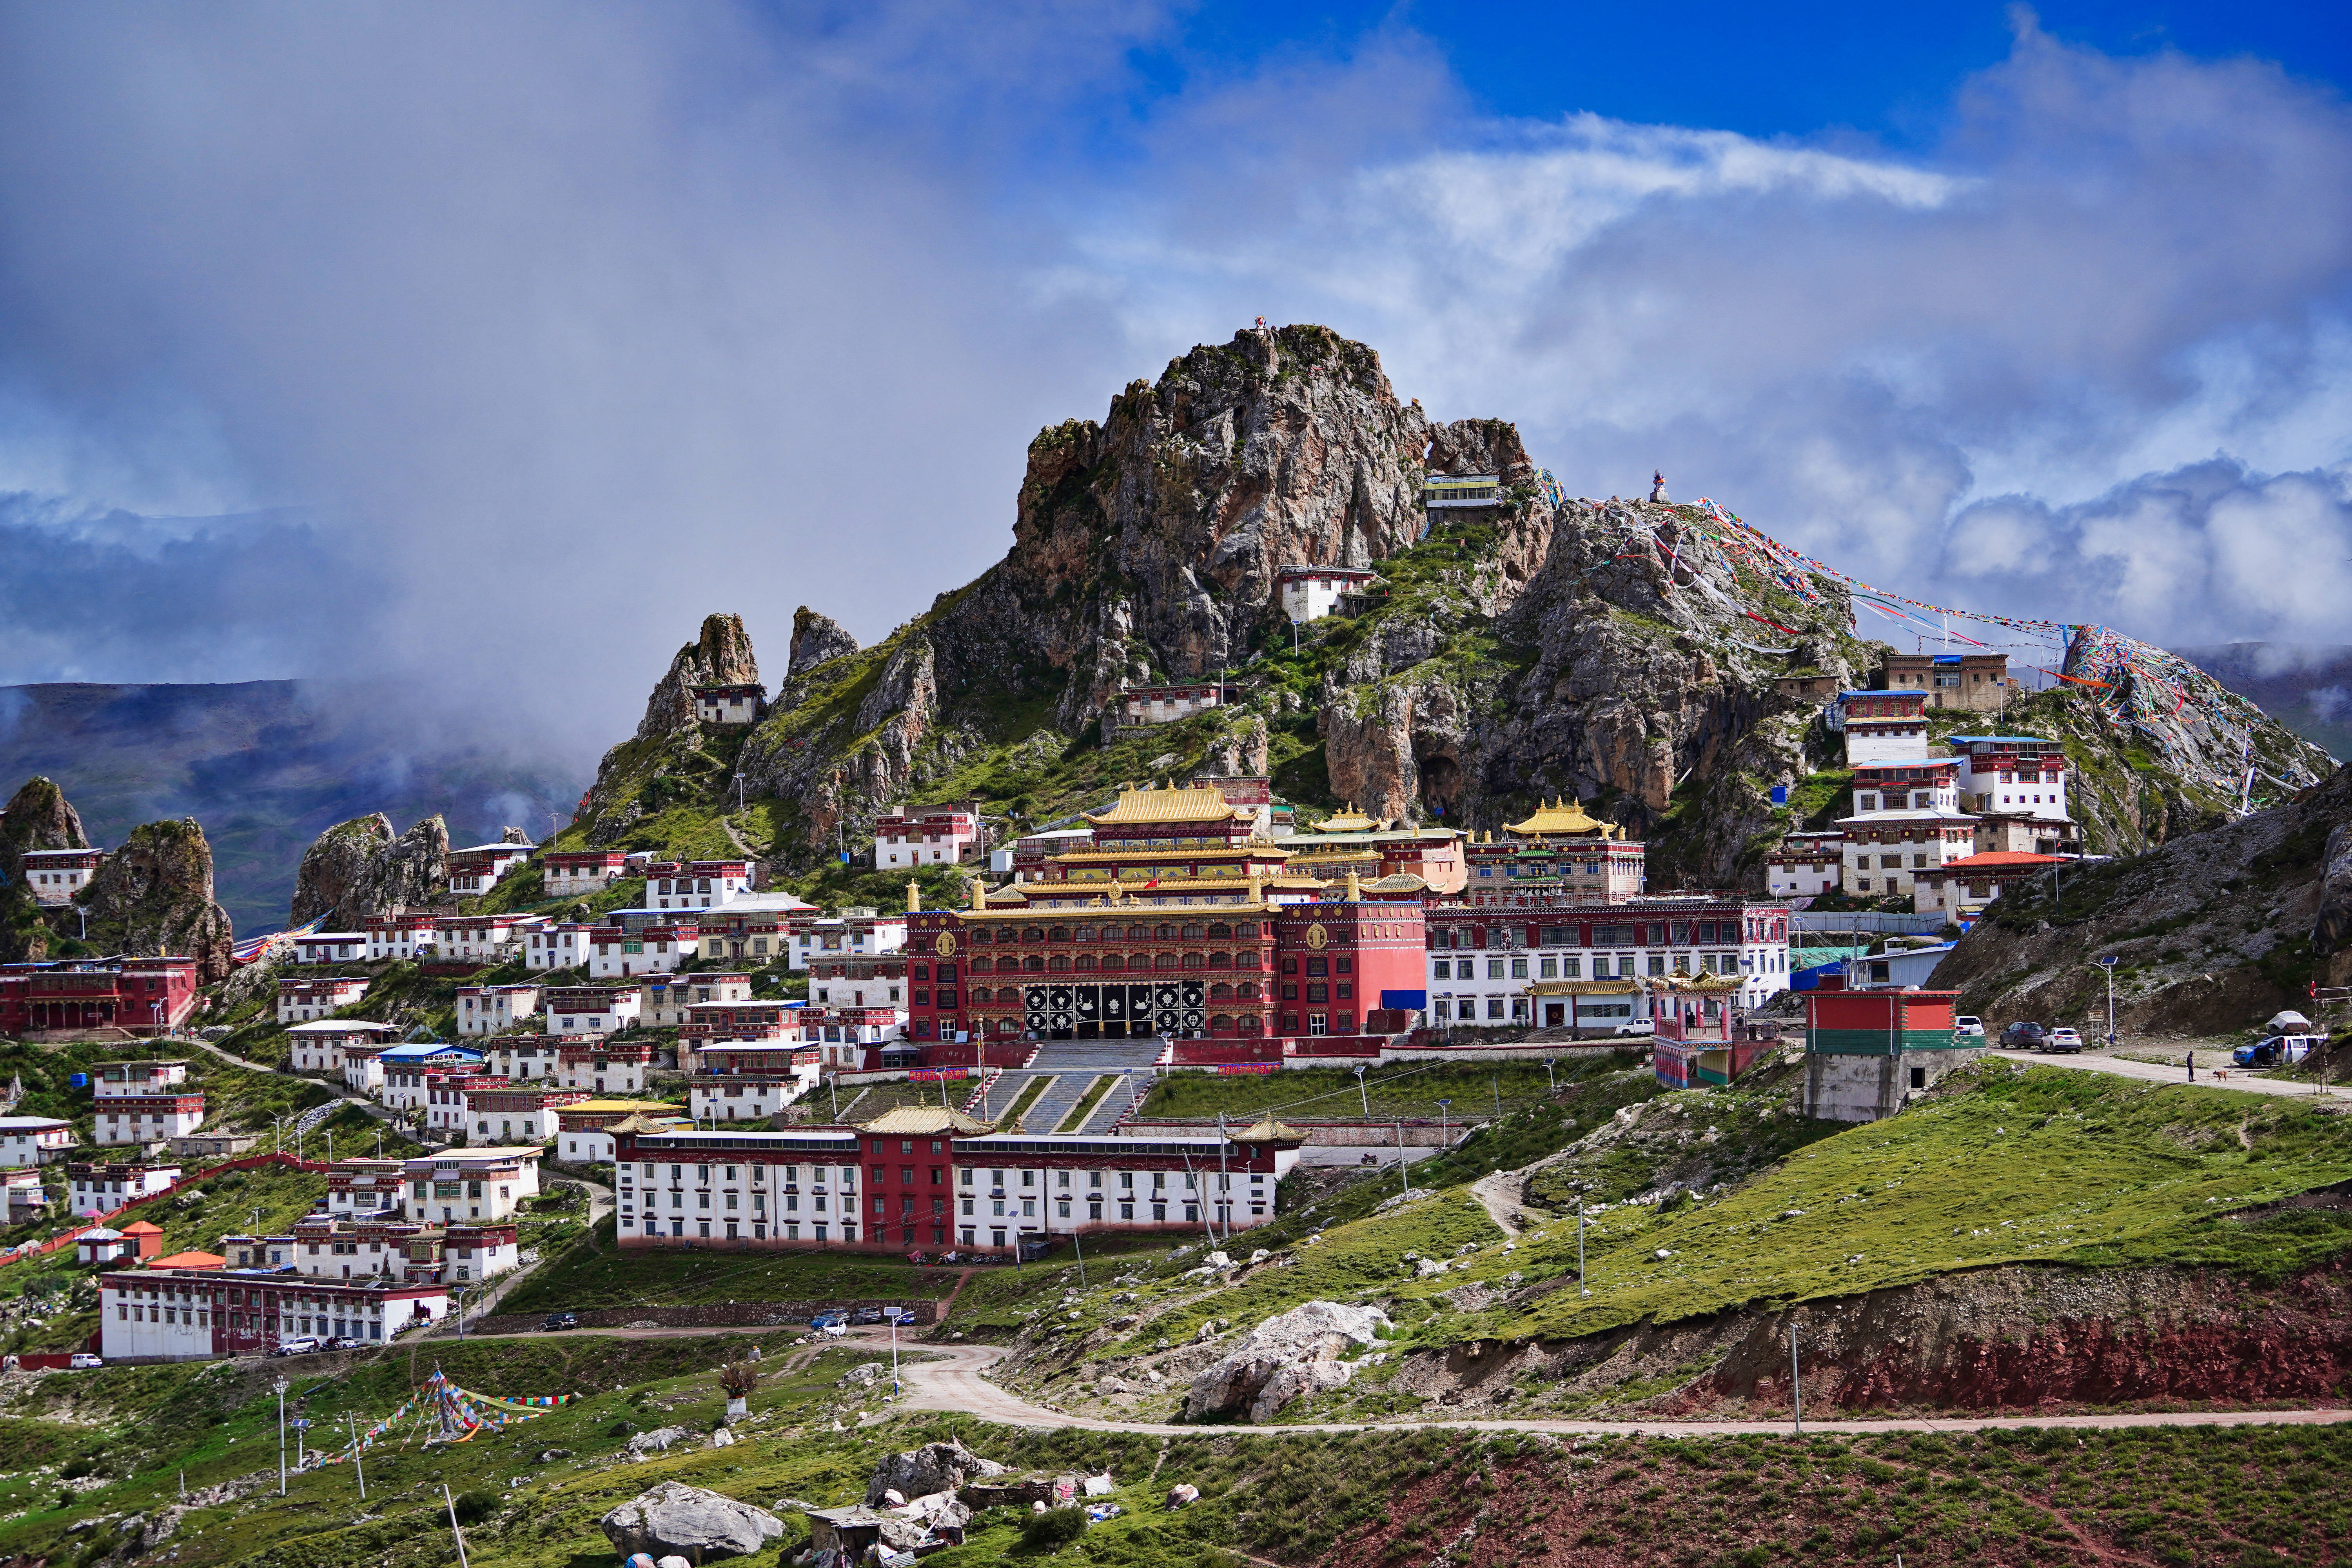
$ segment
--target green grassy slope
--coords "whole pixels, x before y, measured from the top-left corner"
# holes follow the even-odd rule
[[[1557,1438],[1431,1429],[1326,1436],[1210,1433],[1193,1437],[1007,1429],[946,1414],[832,1431],[833,1419],[888,1407],[839,1382],[866,1352],[836,1349],[793,1366],[772,1336],[762,1380],[733,1447],[707,1444],[722,1400],[712,1369],[744,1340],[629,1342],[588,1338],[437,1346],[438,1361],[461,1385],[503,1394],[582,1393],[581,1402],[453,1447],[387,1441],[367,1455],[367,1502],[348,1463],[298,1473],[277,1497],[274,1367],[126,1369],[44,1381],[16,1396],[0,1427],[0,1551],[93,1565],[125,1542],[124,1521],[174,1502],[182,1472],[192,1490],[234,1482],[240,1495],[189,1510],[162,1550],[190,1568],[438,1568],[455,1559],[442,1488],[459,1498],[468,1561],[478,1568],[601,1568],[615,1559],[596,1521],[641,1489],[675,1480],[767,1507],[787,1497],[826,1507],[856,1500],[882,1455],[949,1436],[1019,1471],[1108,1473],[1119,1511],[1055,1559],[1138,1568],[1237,1568],[1247,1558],[1297,1568],[1448,1562],[1641,1568],[1761,1568],[1787,1561],[1992,1565],[2077,1562],[2242,1568],[2338,1561],[2352,1516],[2352,1427],[2179,1428],[1710,1439]],[[399,1349],[345,1371],[298,1372],[288,1402],[320,1433],[395,1409],[429,1363]],[[1027,1512],[1000,1508],[975,1518],[967,1544],[927,1559],[943,1568],[989,1568],[1043,1561],[1047,1552],[1024,1542]],[[683,1426],[689,1438],[644,1463],[614,1462],[631,1431]],[[779,1568],[806,1543],[804,1521],[784,1506],[784,1538],[733,1563]],[[1161,1500],[1180,1481],[1199,1489],[1200,1502],[1171,1512]]]

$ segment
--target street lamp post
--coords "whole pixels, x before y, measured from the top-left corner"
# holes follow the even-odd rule
[[[1365,1086],[1365,1066],[1359,1064],[1353,1069],[1359,1080],[1360,1097],[1363,1115],[1369,1121],[1369,1107],[1368,1095]]]
[[[1793,1436],[1801,1437],[1801,1397],[1797,1333],[1792,1316],[1789,1330],[1791,1367]]]
[[[1445,1152],[1450,1143],[1449,1110],[1451,1102],[1450,1099],[1440,1099],[1437,1102],[1441,1110],[1441,1152]]]
[[[1550,1092],[1556,1093],[1557,1089],[1556,1073],[1554,1071],[1557,1058],[1545,1058],[1544,1063],[1547,1069],[1549,1088]]]
[[[1586,1224],[1583,1192],[1580,1189],[1577,1195],[1578,1206],[1577,1227],[1578,1247],[1578,1279],[1580,1297],[1590,1297],[1591,1293],[1586,1282],[1585,1247]]]
[[[282,1376],[275,1380],[274,1388],[277,1396],[278,1439],[278,1493],[282,1496],[287,1493],[284,1397],[289,1386],[288,1381]]]
[[[2106,1043],[2109,1049],[2113,1049],[2116,1042],[2115,1020],[2114,975],[2119,958],[2116,955],[2104,955],[2096,961],[2105,973],[2106,993]]]

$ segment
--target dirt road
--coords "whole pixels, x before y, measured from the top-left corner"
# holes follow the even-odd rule
[[[2352,1110],[2352,1097],[2315,1083],[2266,1078],[2210,1066],[2218,1053],[2208,1051],[2201,1055],[2194,1081],[2197,1086],[2308,1100],[2331,1109]],[[2190,1081],[2185,1068],[2178,1063],[2161,1066],[2090,1051],[2080,1055],[2048,1055],[2028,1051],[1995,1050],[1990,1053],[2021,1064],[2103,1072],[2159,1084],[2186,1084]]]
[[[1110,1421],[1066,1414],[1030,1403],[987,1380],[984,1372],[1005,1353],[999,1346],[925,1344],[920,1352],[939,1358],[920,1363],[901,1362],[907,1390],[899,1408],[961,1413],[1003,1425],[1153,1435],[1202,1435],[1204,1427],[1160,1423]],[[1852,1435],[1897,1431],[1963,1432],[2006,1428],[2056,1426],[2110,1428],[2174,1426],[2316,1425],[2352,1422],[2352,1409],[2027,1416],[1953,1415],[1948,1417],[1878,1420],[1807,1420],[1806,1430]],[[1372,1423],[1332,1423],[1251,1428],[1269,1436],[1307,1432],[1331,1433],[1424,1427],[1505,1432],[1535,1431],[1570,1435],[1642,1435],[1676,1437],[1787,1433],[1787,1421],[1675,1422],[1525,1419]],[[874,1342],[870,1329],[849,1336],[859,1342]]]

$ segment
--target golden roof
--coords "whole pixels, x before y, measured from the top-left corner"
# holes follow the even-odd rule
[[[1429,882],[1413,873],[1398,872],[1362,884],[1365,890],[1375,892],[1419,893],[1428,889]]]
[[[1593,836],[1605,839],[1613,837],[1617,830],[1614,826],[1599,822],[1586,814],[1579,801],[1557,800],[1548,805],[1539,805],[1538,810],[1524,822],[1506,825],[1507,831],[1524,836],[1560,835]]]
[[[1702,973],[1697,975],[1674,975],[1643,977],[1643,983],[1647,988],[1675,994],[1721,995],[1739,990],[1744,983],[1742,976]]]
[[[1226,822],[1255,819],[1253,809],[1231,805],[1214,785],[1171,786],[1165,783],[1136,788],[1122,786],[1115,804],[1103,811],[1084,814],[1088,821],[1097,825],[1189,822]]]
[[[977,1135],[993,1131],[995,1127],[947,1107],[929,1105],[902,1105],[894,1107],[863,1125],[864,1131],[887,1134],[938,1136],[941,1134]]]
[[[636,1132],[654,1133],[666,1132],[694,1126],[690,1120],[682,1116],[656,1116],[640,1112],[623,1119],[603,1130],[609,1133]]]
[[[1541,980],[1532,983],[1529,987],[1530,995],[1540,996],[1626,995],[1637,990],[1641,983],[1634,976],[1611,980]]]
[[[1305,1135],[1297,1130],[1268,1117],[1241,1131],[1230,1134],[1230,1142],[1304,1142]]]
[[[1384,824],[1359,813],[1351,801],[1344,811],[1334,815],[1315,825],[1314,832],[1362,832],[1375,830]]]

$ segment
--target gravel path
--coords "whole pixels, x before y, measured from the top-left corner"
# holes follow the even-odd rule
[[[1182,1436],[1233,1429],[1142,1422],[1120,1422],[1069,1415],[1027,1402],[987,1380],[985,1371],[1006,1353],[997,1346],[924,1343],[919,1349],[941,1359],[904,1365],[908,1393],[898,1403],[901,1408],[963,1413],[1002,1425]],[[1902,1431],[1966,1432],[2021,1427],[2115,1428],[2178,1426],[2322,1425],[2352,1422],[2352,1408],[2277,1411],[2221,1411],[2044,1416],[1956,1415],[1948,1417],[1807,1421],[1806,1430],[1851,1435]],[[1669,1437],[1782,1434],[1790,1429],[1786,1421],[1676,1422],[1524,1419],[1346,1424],[1339,1423],[1251,1427],[1250,1432],[1267,1436],[1425,1428],[1506,1432],[1536,1431],[1571,1435],[1643,1435]],[[863,1341],[876,1337],[870,1329],[850,1336]]]
[[[1996,1050],[1990,1053],[2021,1064],[2103,1072],[2154,1083],[2179,1085],[2189,1083],[2187,1069],[2177,1062],[2166,1067],[2103,1054],[2048,1055],[2027,1051]],[[2209,1051],[2197,1068],[2196,1086],[2311,1100],[2331,1109],[2352,1110],[2352,1097],[2337,1093],[2315,1083],[2266,1078],[2231,1068],[2209,1067],[2214,1054]]]

